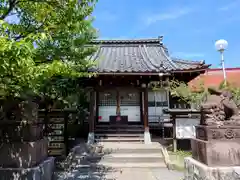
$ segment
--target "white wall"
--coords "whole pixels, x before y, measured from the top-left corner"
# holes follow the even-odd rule
[[[113,116],[116,115],[116,106],[100,106],[98,107],[99,109],[99,113],[98,111],[99,115],[97,116],[99,116],[98,120],[100,121],[98,122],[109,122],[109,116]]]
[[[121,101],[120,105],[120,109],[121,115],[125,115],[128,116],[128,121],[131,122],[140,122],[141,120],[140,103],[140,93],[137,92],[133,90],[127,90],[123,91],[120,91]],[[167,108],[168,108],[168,104],[169,102],[168,97],[168,93],[165,89],[161,91],[149,91],[148,94],[148,98],[149,106],[148,110],[149,122],[159,122],[159,117],[160,115],[162,120],[163,119],[170,117],[168,115],[164,115],[162,109]],[[116,114],[116,103],[117,105],[116,96],[117,96],[116,91],[113,91],[109,90],[111,91],[100,92],[99,95],[99,100],[100,100],[98,108],[99,108],[99,118],[99,122],[109,122],[109,116],[115,116]],[[130,99],[129,94],[135,95],[131,97]]]
[[[128,121],[131,122],[140,122],[141,118],[140,113],[140,106],[124,106],[120,108],[121,115],[124,116],[124,115],[128,116]],[[99,122],[109,122],[109,116],[115,116],[116,114],[116,106],[99,106],[99,118]]]
[[[128,116],[128,121],[131,122],[140,122],[141,120],[140,110],[140,106],[122,106],[121,109],[121,115],[125,115]]]
[[[128,116],[128,121],[131,122],[139,122],[141,121],[140,104],[140,93],[133,89],[134,90],[124,90],[119,92],[120,96],[120,111],[121,115],[125,115]],[[98,105],[99,111],[99,122],[109,122],[109,116],[115,116],[116,114],[116,108],[117,102],[116,98],[117,94],[116,91],[107,91],[103,92],[100,92],[99,95],[99,107]]]

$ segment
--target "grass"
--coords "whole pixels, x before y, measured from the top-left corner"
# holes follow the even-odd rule
[[[184,158],[191,156],[192,156],[191,152],[187,151],[178,150],[177,152],[168,152],[169,154],[169,156],[172,168],[176,170],[183,171],[184,169]]]

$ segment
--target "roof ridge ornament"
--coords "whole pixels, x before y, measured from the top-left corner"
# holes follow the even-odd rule
[[[200,63],[201,64],[205,64],[205,60],[201,60]]]
[[[163,38],[163,36],[158,36],[159,41],[162,42]]]
[[[163,41],[162,43],[163,39],[163,36],[158,36],[158,38],[160,45],[163,45]]]

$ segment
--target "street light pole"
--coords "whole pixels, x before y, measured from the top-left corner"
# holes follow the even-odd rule
[[[221,55],[221,60],[223,75],[224,81],[224,85],[226,85],[227,80],[225,68],[224,55],[225,48],[226,50],[228,46],[228,42],[226,40],[222,39],[217,41],[216,40],[215,46],[218,52],[219,51]]]
[[[224,83],[226,82],[226,73],[225,68],[224,55],[224,51],[220,51],[221,57],[222,71],[223,71]]]

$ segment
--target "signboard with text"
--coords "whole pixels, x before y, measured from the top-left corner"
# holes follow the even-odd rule
[[[200,124],[200,119],[198,118],[183,118],[185,119],[178,118],[180,119],[176,119],[176,138],[179,139],[189,139],[194,138],[196,137],[195,126]]]

